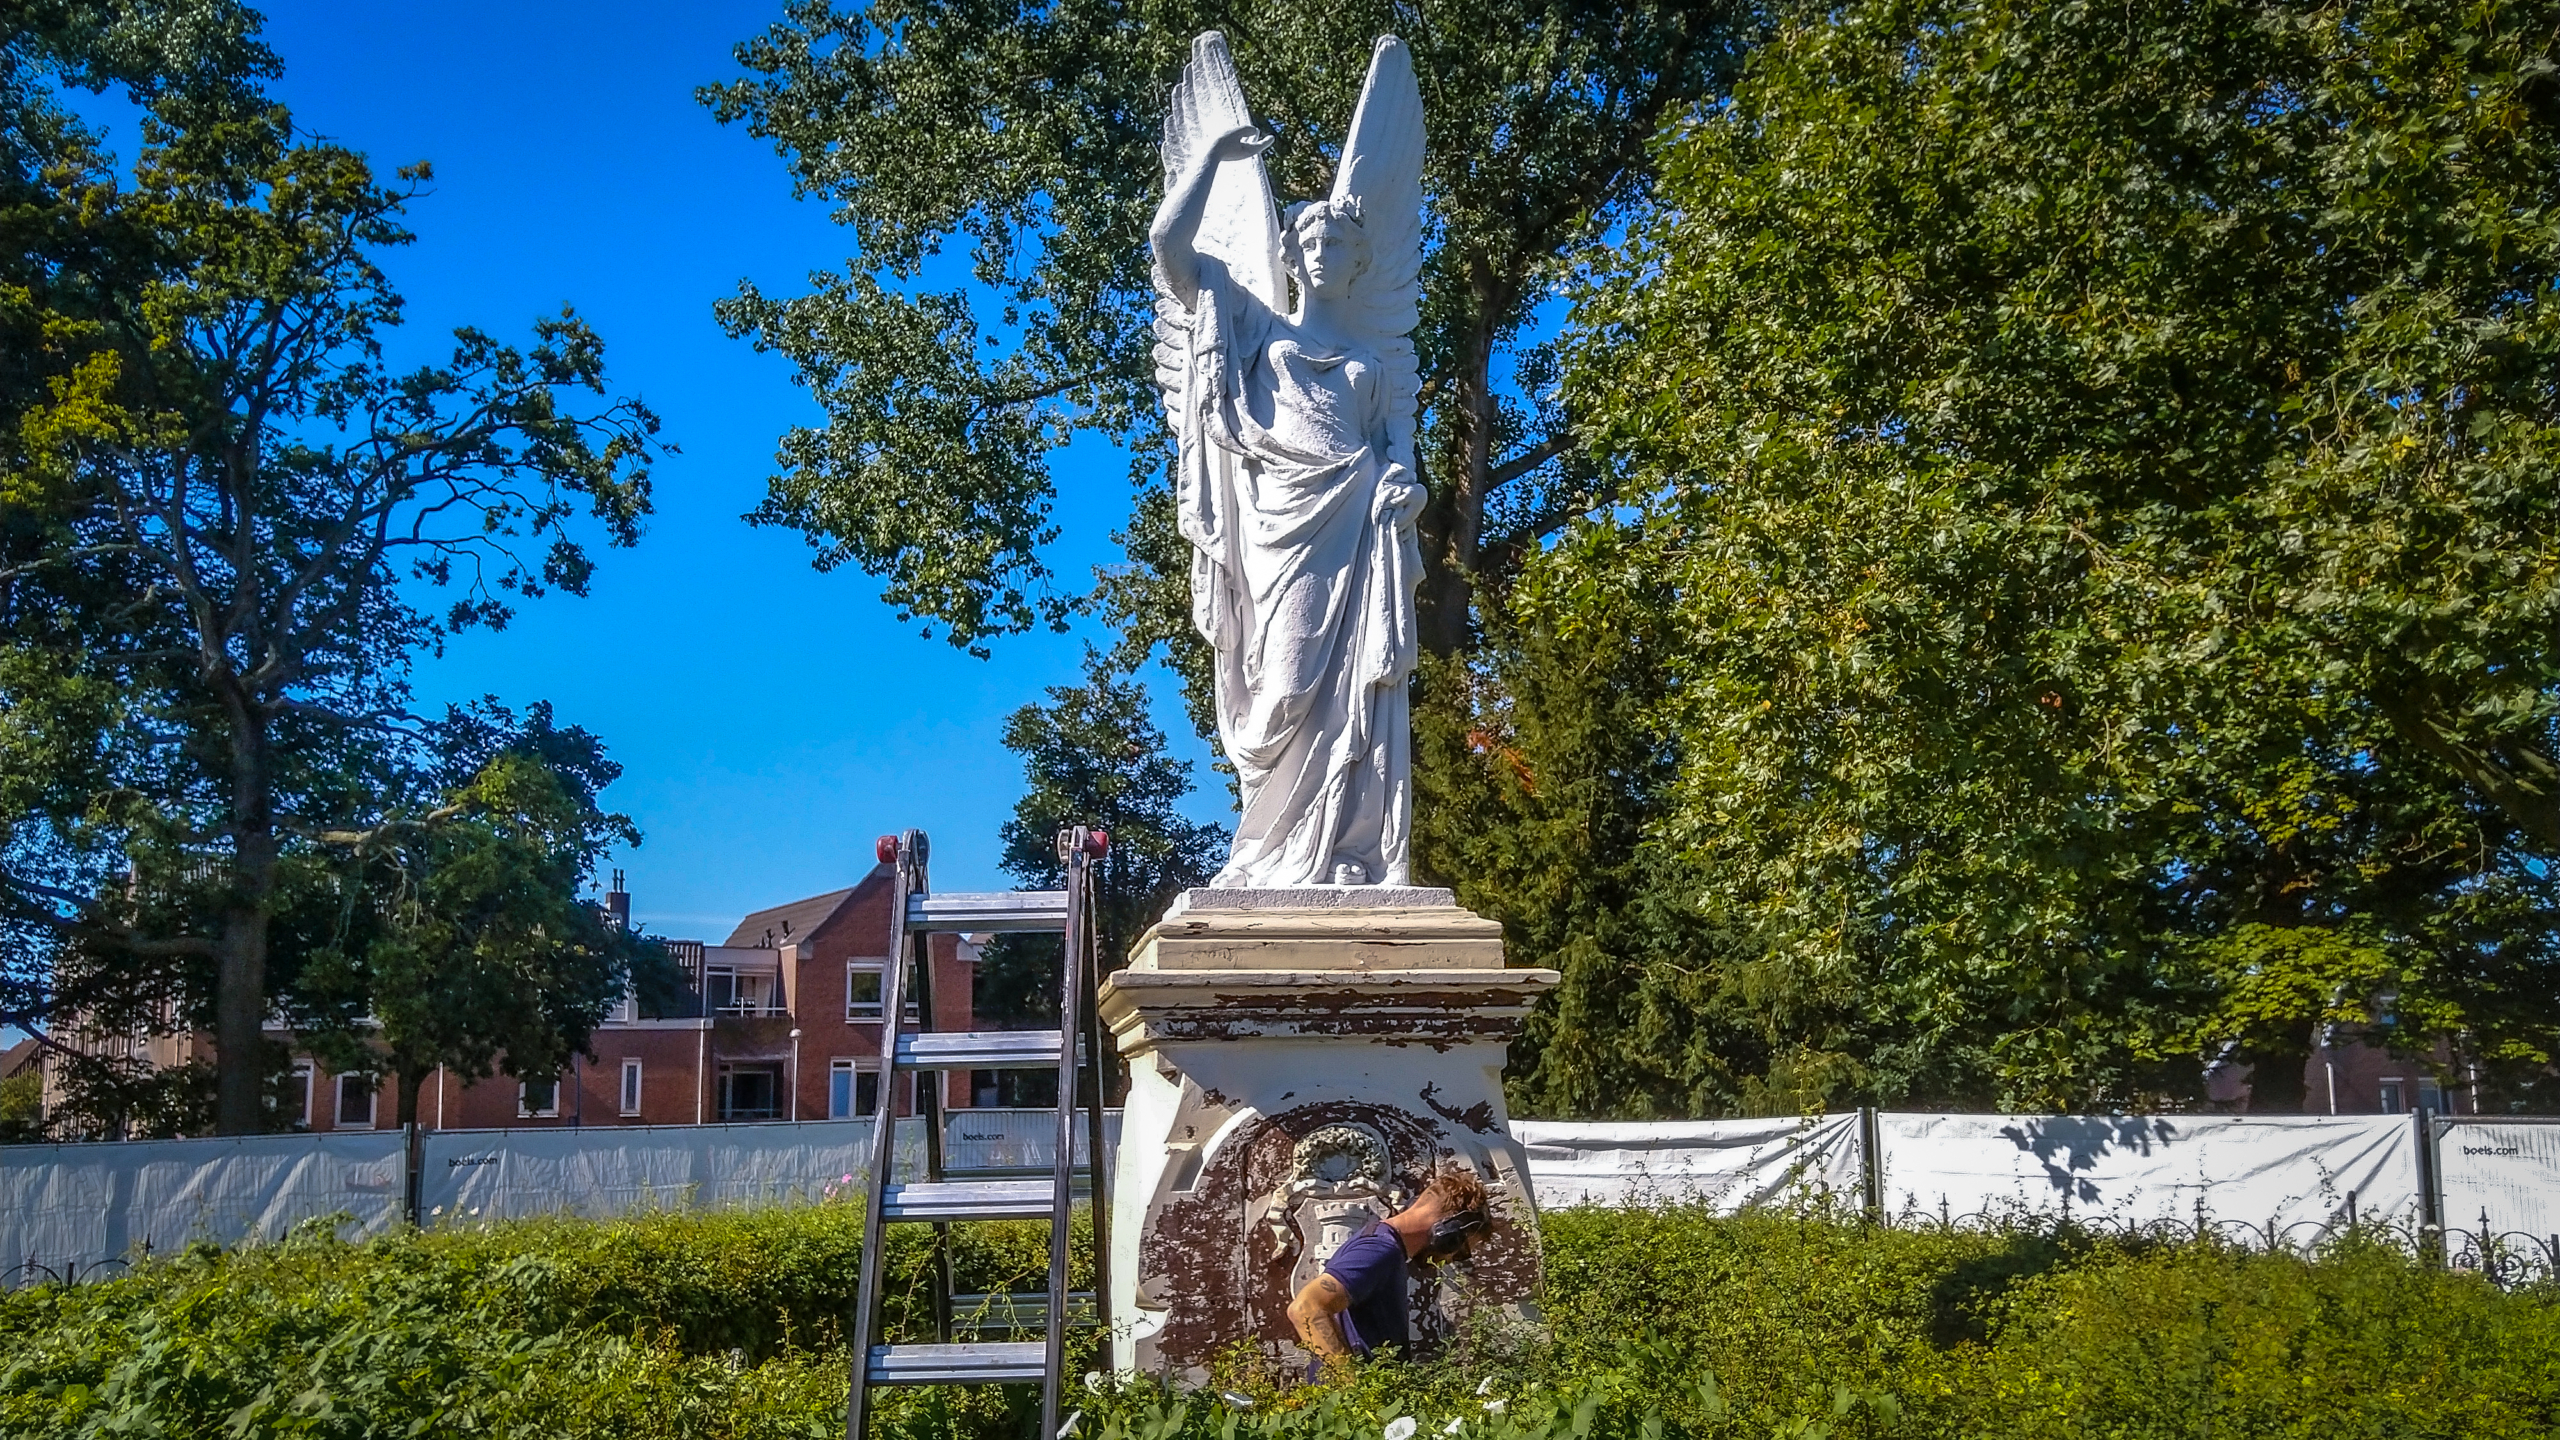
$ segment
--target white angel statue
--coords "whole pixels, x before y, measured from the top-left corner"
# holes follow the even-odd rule
[[[1416,658],[1415,591],[1422,569],[1413,519],[1425,496],[1415,468],[1417,370],[1409,335],[1417,320],[1423,142],[1420,97],[1407,49],[1392,36],[1379,39],[1330,196],[1277,214],[1260,154],[1270,141],[1251,118],[1222,35],[1200,35],[1163,127],[1166,193],[1150,231],[1158,295],[1155,364],[1179,450],[1176,493],[1181,531],[1192,546],[1192,620],[1216,652],[1216,708],[1221,744],[1239,773],[1242,809],[1231,856],[1215,885],[1257,887],[1410,883],[1410,678]]]

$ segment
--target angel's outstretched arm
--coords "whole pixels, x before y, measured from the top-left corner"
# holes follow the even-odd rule
[[[1218,165],[1229,159],[1247,158],[1260,153],[1273,139],[1249,123],[1226,132],[1171,181],[1151,227],[1150,242],[1159,268],[1176,299],[1187,308],[1192,304],[1198,287],[1199,259],[1194,244]]]

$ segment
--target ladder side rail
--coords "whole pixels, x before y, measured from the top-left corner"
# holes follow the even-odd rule
[[[937,1078],[936,1073],[909,1066],[906,1072],[914,1076],[917,1115],[924,1123],[925,1155],[925,1179],[936,1182],[945,1178],[940,1123],[943,1097],[938,1086],[926,1084],[929,1078]],[[918,1020],[910,1035],[934,1030],[934,993],[931,967],[932,933],[912,931],[905,937],[912,952]],[[892,1064],[904,1064],[893,1054]]]
[[[856,1304],[849,1336],[850,1379],[846,1427],[847,1440],[864,1440],[871,1349],[880,1327],[886,1192],[895,1156],[895,1083],[898,1033],[903,1019],[904,957],[907,951],[907,902],[911,890],[924,888],[922,832],[910,830],[900,837],[882,837],[877,848],[880,859],[893,863],[890,947],[882,981],[882,1048],[871,1139],[869,1173],[866,1177]]]
[[[1069,1284],[1069,1256],[1073,1130],[1077,1071],[1075,1038],[1080,1028],[1077,956],[1090,920],[1084,827],[1075,827],[1059,834],[1059,846],[1065,871],[1066,919],[1059,990],[1061,1047],[1057,1071],[1056,1114],[1052,1174],[1055,1211],[1052,1215],[1041,1440],[1055,1440],[1060,1424],[1059,1410],[1064,1366],[1065,1308]]]
[[[930,1184],[945,1180],[943,1091],[944,1077],[939,1071],[907,1069],[916,1090],[916,1110],[924,1135],[925,1180]],[[946,1221],[934,1221],[932,1254],[935,1282],[931,1287],[936,1344],[953,1342],[951,1294],[954,1288],[951,1266],[950,1224]],[[935,1026],[935,997],[932,968],[933,932],[911,930],[907,937],[912,953],[919,1022],[912,1033],[931,1032]]]
[[[1088,907],[1080,977],[1085,1019],[1084,1033],[1066,1042],[1071,1050],[1082,1040],[1086,1046],[1085,1066],[1092,1085],[1087,1114],[1093,1259],[1093,1291],[1100,1325],[1108,1332],[1110,1321],[1110,1227],[1109,1164],[1106,1148],[1106,1110],[1109,1083],[1116,1077],[1116,1054],[1099,1015],[1098,990],[1102,954],[1100,931],[1095,910]],[[1107,857],[1108,838],[1097,834],[1094,838]]]

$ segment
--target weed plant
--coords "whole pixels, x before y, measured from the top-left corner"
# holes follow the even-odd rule
[[[1542,1332],[1485,1331],[1440,1364],[1379,1363],[1343,1383],[1305,1386],[1266,1355],[1239,1348],[1198,1391],[1104,1378],[1087,1332],[1078,1336],[1072,1440],[1688,1440],[1933,1440],[1937,1437],[2396,1437],[2493,1440],[2560,1435],[2560,1298],[2434,1271],[2373,1237],[2347,1236],[2313,1257],[2251,1252],[2212,1242],[2152,1243],[2031,1225],[1992,1231],[1878,1229],[1823,1213],[1732,1217],[1668,1208],[1548,1215]],[[104,1283],[31,1287],[0,1297],[0,1436],[817,1437],[842,1433],[844,1316],[855,1284],[860,1216],[842,1204],[578,1221],[464,1222],[347,1245],[317,1224],[273,1245],[156,1258]],[[877,1436],[1027,1437],[1037,1405],[1027,1386],[879,1391]],[[1044,1225],[958,1226],[949,1257],[958,1290],[1038,1290],[1046,1274]],[[891,1337],[930,1338],[930,1232],[898,1227],[888,1257]]]

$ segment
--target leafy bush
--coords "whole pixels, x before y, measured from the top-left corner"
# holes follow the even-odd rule
[[[2553,1294],[2503,1294],[2474,1277],[2436,1272],[2370,1235],[2347,1236],[2314,1258],[2249,1251],[2218,1243],[2107,1239],[2067,1229],[2022,1227],[1997,1231],[1879,1230],[1809,1218],[1589,1211],[1550,1217],[1548,1310],[1564,1372],[1609,1375],[1677,1434],[2040,1437],[2083,1434],[2134,1437],[2547,1436],[2560,1427],[2560,1302]],[[1624,1344],[1630,1315],[1653,1327],[1642,1344]],[[1718,1382],[1701,1403],[1689,1380],[1704,1369]]]
[[[1564,1212],[1547,1217],[1546,1341],[1472,1351],[1468,1363],[1373,1366],[1349,1384],[1302,1388],[1243,1351],[1210,1391],[1183,1395],[1146,1382],[1074,1388],[1079,1440],[1377,1440],[1411,1419],[1415,1440],[1557,1440],[1588,1436],[1916,1440],[1920,1437],[2524,1437],[2560,1430],[2560,1302],[2430,1270],[2385,1245],[2351,1237],[2315,1258],[2096,1237],[2068,1230],[1878,1230],[1826,1215],[1734,1217],[1672,1210]],[[455,1226],[346,1245],[316,1225],[278,1245],[155,1260],[106,1283],[30,1288],[0,1298],[0,1435],[87,1435],[768,1437],[839,1435],[844,1394],[842,1323],[855,1283],[860,1221],[849,1206]],[[1023,1387],[883,1391],[876,1435],[1028,1435],[1037,1400]],[[961,1290],[1037,1289],[1046,1271],[1041,1225],[960,1226],[951,1260]],[[889,1256],[892,1337],[927,1337],[929,1234],[898,1226]]]
[[[860,1212],[844,1205],[720,1212],[667,1212],[602,1223],[565,1218],[447,1226],[346,1245],[323,1223],[307,1225],[284,1243],[227,1253],[205,1246],[102,1283],[24,1289],[0,1300],[0,1436],[70,1436],[138,1426],[141,1433],[342,1436],[518,1434],[744,1437],[840,1433],[845,1384],[841,1326],[857,1284]],[[1046,1284],[1044,1226],[960,1226],[951,1251],[958,1287],[992,1292]],[[931,1322],[929,1234],[893,1227],[886,1286],[891,1337],[927,1338]],[[999,1423],[1022,1409],[1019,1395],[955,1392],[896,1398],[895,1414]]]

